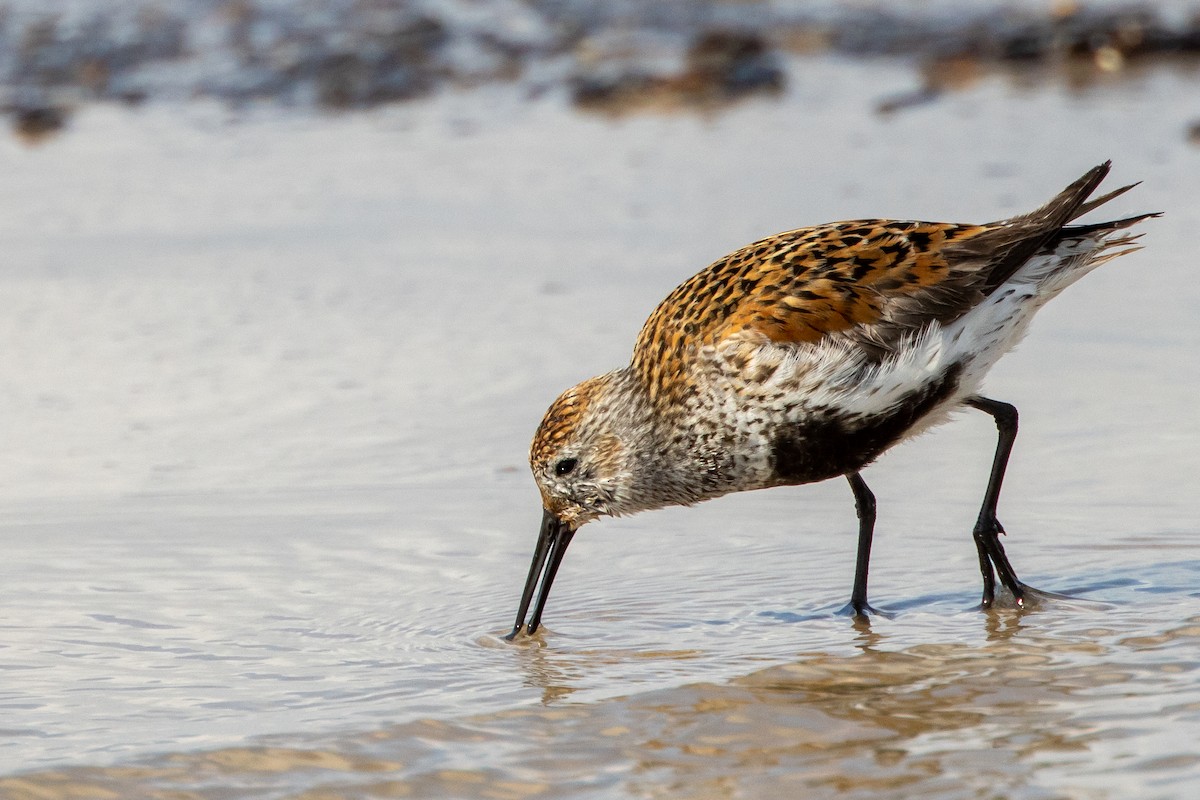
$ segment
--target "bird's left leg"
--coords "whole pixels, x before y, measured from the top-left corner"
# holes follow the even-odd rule
[[[987,609],[993,604],[995,583],[993,565],[1002,584],[1012,593],[1017,604],[1023,605],[1027,587],[1019,581],[998,538],[1004,531],[997,517],[997,505],[1008,460],[1016,438],[1018,425],[1018,411],[1013,405],[975,395],[966,399],[966,404],[991,415],[998,429],[998,442],[984,499],[973,533],[978,554],[983,581],[982,607]]]
[[[867,603],[867,588],[870,553],[876,516],[876,499],[858,471],[846,475],[855,497],[856,509],[859,522],[859,532],[855,574],[850,603],[846,610],[858,617],[866,617],[868,612],[877,613]]]

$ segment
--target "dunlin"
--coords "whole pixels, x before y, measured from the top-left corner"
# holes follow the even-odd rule
[[[1017,427],[1016,407],[978,394],[991,366],[1021,338],[1039,307],[1094,268],[1137,247],[1126,229],[1154,213],[1087,225],[1071,223],[1133,186],[1088,199],[1110,170],[1107,162],[1092,169],[1042,207],[1026,215],[980,225],[867,219],[802,228],[757,241],[714,263],[672,291],[643,325],[629,366],[585,381],[554,400],[533,439],[529,461],[545,507],[538,540],[511,637],[538,629],[555,574],[577,529],[594,519],[707,500],[727,493],[814,482],[843,476],[853,489],[859,525],[856,569],[848,611],[866,616],[868,570],[876,500],[859,472],[894,445],[944,421],[958,408],[975,408],[993,417],[1000,436],[973,536],[983,579],[982,607],[994,603],[996,577],[1021,605],[1029,588],[1018,579],[999,540],[998,498]],[[525,617],[537,589],[537,599],[527,623]]]

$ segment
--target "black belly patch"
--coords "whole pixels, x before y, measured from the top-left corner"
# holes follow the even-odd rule
[[[956,364],[937,381],[904,396],[889,412],[873,417],[838,415],[834,409],[791,428],[774,440],[772,458],[777,480],[783,484],[799,484],[819,481],[857,471],[868,465],[898,440],[914,425],[957,389],[962,367]]]

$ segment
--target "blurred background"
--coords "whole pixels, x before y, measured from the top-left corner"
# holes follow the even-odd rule
[[[304,110],[348,111],[400,104],[488,84],[509,84],[528,100],[553,91],[583,110],[614,112],[716,109],[743,96],[778,94],[797,81],[789,60],[796,56],[885,60],[915,73],[911,93],[863,98],[884,114],[933,100],[942,92],[970,87],[988,73],[1002,72],[1016,84],[1061,83],[1078,90],[1119,82],[1152,68],[1189,69],[1200,46],[1200,22],[1189,2],[1132,3],[1121,0],[987,2],[759,2],[755,0],[668,0],[664,2],[561,0],[200,0],[61,1],[10,0],[3,6],[2,46],[6,104],[16,130],[31,142],[65,126],[73,111],[94,101],[126,104],[218,100],[233,110],[264,105]]]
[[[524,0],[5,0],[0,14],[0,432],[0,797],[1186,797],[1199,790],[1197,656],[1200,603],[1196,516],[1200,324],[1193,237],[1200,228],[1200,9],[1194,2],[832,2]],[[1031,584],[1076,598],[1036,609],[980,611],[972,527],[995,443],[991,421],[969,416],[891,452],[866,474],[880,501],[871,600],[895,615],[862,626],[838,616],[853,575],[854,507],[844,482],[753,494],[588,526],[572,544],[538,638],[506,645],[541,511],[525,462],[528,440],[550,400],[570,384],[624,364],[641,323],[670,288],[728,251],[781,230],[837,219],[884,217],[981,222],[1031,210],[1095,164],[1111,159],[1111,186],[1143,182],[1097,214],[1166,213],[1144,224],[1144,250],[1098,270],[1044,310],[1027,341],[992,372],[988,392],[1020,407],[1022,427],[1000,507],[1014,564]]]

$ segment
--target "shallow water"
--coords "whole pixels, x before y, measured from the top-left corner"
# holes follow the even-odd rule
[[[1161,71],[1093,93],[1017,89],[997,78],[898,117],[873,114],[877,99],[912,87],[913,75],[887,66],[815,59],[795,63],[789,94],[713,116],[646,116],[614,121],[573,114],[558,96],[527,102],[510,89],[481,89],[369,114],[333,117],[177,105],[82,110],[67,133],[35,149],[1,140],[0,240],[4,241],[0,442],[0,796],[377,797],[769,797],[1185,797],[1200,789],[1194,734],[1199,714],[1200,560],[1195,512],[1199,330],[1191,239],[1200,222],[1200,160],[1183,136],[1200,98],[1189,77]],[[844,483],[771,491],[590,526],[576,536],[537,639],[505,645],[540,515],[523,457],[544,406],[566,385],[623,363],[642,319],[674,284],[720,254],[766,233],[823,220],[867,216],[984,220],[1032,208],[1090,166],[1111,156],[1114,183],[1145,181],[1111,212],[1168,211],[1146,226],[1146,250],[1100,269],[1045,309],[1028,340],[992,373],[989,391],[1022,409],[1022,427],[1001,508],[1010,556],[1028,582],[1075,598],[979,613],[977,565],[969,534],[995,441],[990,421],[973,414],[894,451],[865,473],[880,501],[871,600],[895,615],[864,627],[839,616],[853,573],[854,510]]]

